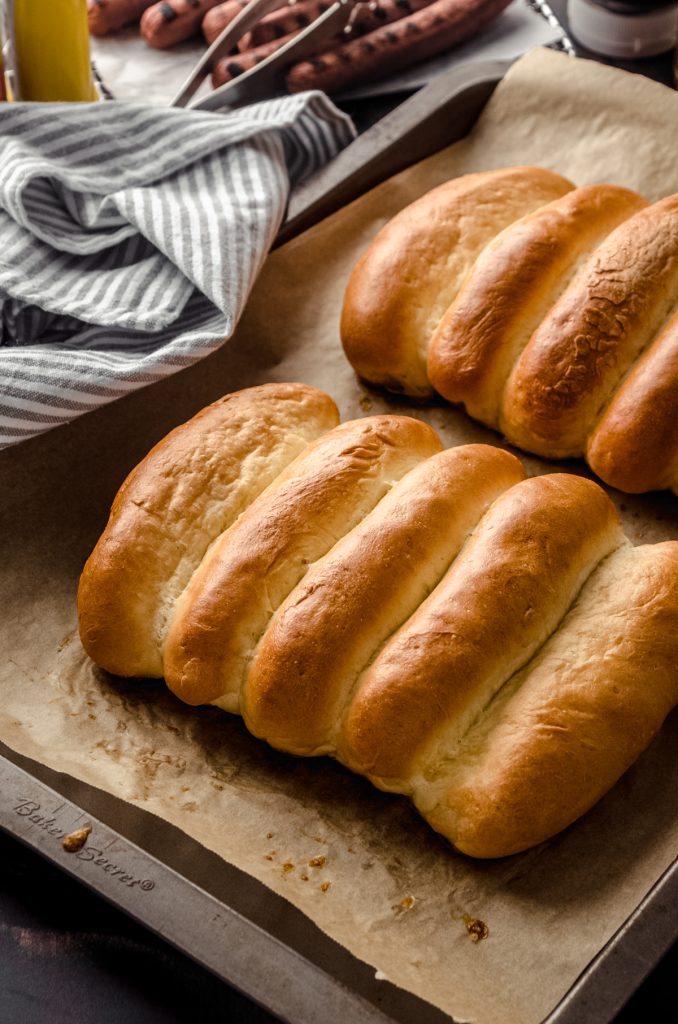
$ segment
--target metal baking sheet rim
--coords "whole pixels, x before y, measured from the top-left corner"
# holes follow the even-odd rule
[[[374,1000],[350,989],[330,972],[275,937],[144,850],[15,763],[10,750],[0,757],[0,827],[95,891],[274,1014],[293,1024],[364,1024],[384,1024],[397,1020],[436,1024],[453,1020],[427,1003],[384,981],[374,980]],[[291,238],[398,171],[462,137],[469,130],[510,64],[494,61],[456,69],[433,82],[371,128],[297,192],[277,244]],[[608,1024],[678,937],[678,857],[590,964],[542,1024]],[[105,839],[103,861],[66,853],[60,841],[65,831],[57,825],[33,827],[27,807],[55,797],[63,802],[49,813],[67,815],[71,829],[88,822]],[[160,877],[201,912],[191,915],[197,921],[211,920],[213,928],[192,934],[185,920],[167,912],[167,902],[161,899],[154,908],[151,895],[156,886],[148,876]],[[123,873],[107,872],[106,865],[114,864],[114,855],[126,863]],[[216,939],[233,938],[226,958]],[[266,891],[267,899],[280,899],[252,877],[251,885]],[[367,966],[344,950],[343,954],[363,972]],[[237,956],[243,946],[259,955]],[[145,902],[135,897],[137,891],[146,893]],[[406,1013],[393,1013],[394,1004]],[[97,791],[83,783],[85,791]]]

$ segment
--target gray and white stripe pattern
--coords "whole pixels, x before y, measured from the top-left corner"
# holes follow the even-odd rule
[[[321,93],[306,93],[257,104],[228,115],[114,103],[86,104],[3,104],[0,129],[0,448],[22,441],[180,369],[210,353],[232,334],[254,281],[282,220],[290,186],[330,159],[355,136],[351,122]]]

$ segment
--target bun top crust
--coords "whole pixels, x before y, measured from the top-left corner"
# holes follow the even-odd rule
[[[605,560],[589,579],[571,612],[526,669],[515,677],[481,721],[468,732],[458,751],[456,762],[439,789],[440,802],[429,814],[432,825],[451,835],[456,848],[474,857],[497,857],[519,852],[558,833],[591,807],[602,796],[645,749],[678,699],[678,676],[675,668],[678,643],[678,543],[669,542],[639,547],[624,546]]]
[[[678,432],[671,427],[678,416],[678,369],[667,340],[658,342],[678,308],[678,194],[651,205],[631,190],[613,185],[574,186],[556,177],[538,178],[536,168],[511,168],[463,177],[442,186],[407,207],[383,228],[351,273],[342,313],[342,339],[345,351],[356,372],[370,382],[419,397],[431,395],[431,387],[524,450],[552,459],[587,456],[604,481],[632,493],[669,486],[678,493]],[[629,381],[623,401],[614,396]],[[634,366],[642,358],[644,367],[635,376]]]
[[[433,394],[426,372],[427,349],[440,318],[455,297],[479,253],[490,240],[513,221],[569,191],[574,185],[559,175],[540,168],[518,167],[467,175],[437,187],[401,211],[379,233],[352,272],[346,293],[341,318],[341,339],[347,356],[361,378],[418,397]]]
[[[310,441],[337,425],[340,415],[330,396],[305,384],[265,384],[228,395],[207,407],[163,438],[127,477],[114,500],[108,524],[84,568],[78,591],[78,610],[81,640],[87,652],[98,665],[118,675],[161,677],[163,673],[161,649],[173,605],[211,543]]]
[[[359,524],[314,564],[277,611],[259,646],[244,688],[243,713],[248,729],[279,748],[303,754],[326,752],[336,746],[344,709],[354,683],[381,645],[411,615],[439,581],[477,523],[495,498],[525,477],[521,463],[506,451],[484,445],[468,445],[442,451],[410,470]]]
[[[555,474],[529,479],[515,485],[494,502],[440,584],[381,651],[357,687],[345,721],[343,755],[349,765],[390,787],[409,790],[416,775],[432,776],[469,725],[512,674],[526,662],[560,622],[588,575],[601,559],[624,541],[617,511],[600,487],[584,478]]]
[[[637,362],[613,398],[588,441],[587,460],[594,471],[611,486],[630,493],[669,488],[678,494],[678,311],[667,323],[654,342]]]
[[[510,225],[487,245],[476,261],[460,293],[439,324],[429,351],[428,374],[436,390],[450,401],[461,402],[472,416],[498,428],[503,394],[509,372],[532,336],[589,255],[618,225],[647,204],[640,196],[628,189],[610,185],[593,185],[573,190]]]
[[[501,426],[509,440],[536,453],[564,457],[582,454],[599,415],[627,371],[660,330],[678,300],[678,194],[650,206],[625,221],[604,242],[536,331],[515,365],[503,397]]]
[[[420,462],[443,448],[437,434],[425,423],[408,417],[383,415],[345,422],[307,447],[215,542],[177,603],[175,615],[164,650],[165,677],[169,688],[189,704],[219,701],[229,710],[239,710],[241,688],[257,643],[274,612],[312,564],[361,521],[399,479]]]

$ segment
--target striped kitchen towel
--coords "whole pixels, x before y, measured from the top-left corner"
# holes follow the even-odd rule
[[[355,136],[351,122],[321,93],[306,93],[254,105],[228,114],[120,104],[2,104],[0,129],[0,448],[22,441],[176,371],[207,355],[230,337],[283,216],[290,187],[332,157]]]

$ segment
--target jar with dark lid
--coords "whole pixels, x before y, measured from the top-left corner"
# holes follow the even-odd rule
[[[568,0],[567,12],[572,35],[587,49],[605,56],[630,59],[654,56],[674,48],[678,37],[678,0],[647,0],[643,3],[630,0]]]

